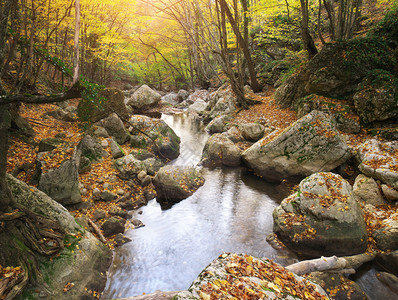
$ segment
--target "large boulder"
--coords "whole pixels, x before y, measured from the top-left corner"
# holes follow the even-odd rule
[[[380,70],[372,72],[363,82],[363,88],[353,96],[356,111],[357,111],[363,123],[370,123],[376,121],[384,121],[398,116],[398,78],[387,72]]]
[[[229,114],[233,113],[237,108],[237,101],[236,97],[229,84],[225,84],[216,91],[212,93],[208,96],[209,100],[209,104],[208,109],[210,109],[209,118],[213,119],[218,116]]]
[[[380,39],[372,37],[362,37],[347,41],[343,41],[326,45],[322,49],[319,53],[312,58],[305,67],[285,81],[275,92],[275,101],[283,107],[293,107],[299,99],[309,94],[316,94],[328,97],[345,97],[352,94],[357,91],[358,85],[369,72],[374,69],[384,69],[391,72],[395,64],[390,51],[391,51]]]
[[[197,113],[201,113],[205,111],[208,106],[208,103],[207,103],[203,100],[200,99],[196,101],[188,107],[188,111],[190,112]]]
[[[376,242],[377,248],[383,251],[394,250],[398,250],[398,213],[393,213],[392,215],[385,219],[381,221],[378,225],[379,228],[372,233],[372,235]]]
[[[83,138],[79,143],[76,150],[80,151],[81,155],[86,157],[92,161],[97,162],[101,160],[103,155],[103,149],[101,145],[92,137],[89,135],[87,135],[83,137]]]
[[[243,254],[226,253],[221,255],[207,266],[192,283],[188,290],[179,293],[173,298],[177,300],[200,299],[309,299],[310,294],[312,299],[321,299],[325,300],[329,299],[326,293],[320,286],[289,271],[271,260],[264,258],[258,258]]]
[[[129,105],[136,109],[146,109],[156,105],[157,104],[161,101],[161,95],[146,85],[142,85],[139,89],[137,89],[131,97],[127,101],[127,105]]]
[[[274,231],[285,245],[293,250],[306,256],[315,257],[333,255],[341,256],[361,253],[366,250],[368,238],[364,220],[360,206],[355,200],[352,194],[352,186],[338,174],[320,172],[316,173],[301,181],[298,191],[282,201],[281,205],[276,208],[273,213],[274,225]]]
[[[61,250],[58,255],[51,257],[35,254],[37,262],[45,282],[32,282],[24,291],[24,299],[40,299],[44,297],[63,300],[72,299],[92,299],[88,291],[101,291],[105,287],[106,279],[106,272],[111,262],[111,251],[77,223],[71,214],[61,205],[42,192],[8,175],[7,179],[16,203],[37,214],[57,222],[66,233],[64,242],[68,245]],[[28,257],[26,246],[22,243],[16,231],[10,227],[0,233],[0,260],[6,257],[10,258],[9,265],[17,265],[19,257]],[[63,291],[69,283],[74,283],[69,290]],[[1,260],[0,264],[5,265]]]
[[[119,171],[119,177],[124,180],[134,179],[136,178],[138,173],[145,169],[146,172],[146,168],[144,164],[140,160],[136,159],[134,155],[130,154],[123,157],[116,160],[115,160],[114,164],[115,168]]]
[[[130,140],[130,137],[128,132],[124,126],[123,122],[122,121],[117,115],[118,114],[113,113],[106,118],[97,123],[99,124],[98,125],[105,128],[109,135],[113,137],[117,143],[121,145],[125,143]]]
[[[42,173],[38,184],[38,188],[49,196],[56,201],[63,205],[67,205],[76,204],[81,202],[81,196],[79,186],[78,167],[76,155],[75,154],[72,158],[61,163],[61,165],[57,168],[46,170],[48,172]]]
[[[353,193],[356,200],[361,202],[365,204],[380,205],[386,204],[382,195],[379,189],[377,182],[373,178],[360,174],[355,180],[353,188]]]
[[[156,175],[153,180],[153,184],[155,188],[157,195],[157,199],[162,202],[170,202],[172,203],[180,201],[187,198],[193,194],[198,188],[204,184],[204,178],[196,168],[187,166],[176,166],[168,165],[161,168]]]
[[[256,123],[246,123],[248,124],[243,124],[240,126],[240,130],[242,135],[245,140],[256,142],[264,136],[265,128],[263,125]]]
[[[390,142],[382,142],[372,139],[365,142],[357,148],[359,164],[358,169],[364,174],[375,179],[377,179],[390,186],[398,190],[398,141]]]
[[[114,88],[105,88],[99,92],[99,98],[104,101],[94,103],[89,101],[80,101],[78,108],[78,113],[80,117],[86,120],[90,120],[92,122],[96,122],[107,117],[111,114],[115,112],[124,118],[128,118],[128,112],[126,106],[124,102],[124,94],[121,90]]]
[[[145,143],[148,143],[154,152],[162,158],[173,159],[177,158],[179,154],[180,146],[180,139],[175,133],[163,120],[159,119],[152,118],[140,115],[133,115],[130,119],[130,123],[132,126],[130,130],[132,134],[139,134],[139,130],[146,133],[151,139],[144,139]],[[156,145],[152,142],[154,141]]]
[[[219,165],[232,166],[239,166],[241,162],[241,150],[224,134],[220,134],[218,133],[211,136],[207,141],[203,150],[201,164],[207,166],[211,165],[215,166]]]
[[[246,164],[256,172],[260,176],[267,180],[274,181],[280,181],[286,178],[293,177],[304,177],[316,172],[323,171],[329,171],[337,167],[347,160],[350,156],[349,147],[335,128],[329,116],[319,111],[314,111],[297,121],[279,135],[273,133],[260,140],[243,152],[242,157]]]

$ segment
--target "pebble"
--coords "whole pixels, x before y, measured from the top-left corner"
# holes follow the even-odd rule
[[[101,193],[99,189],[97,188],[96,187],[93,191],[93,196],[97,196]]]

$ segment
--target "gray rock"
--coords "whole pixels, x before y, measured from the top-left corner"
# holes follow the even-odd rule
[[[94,221],[101,220],[99,219],[104,219],[106,216],[106,211],[102,209],[98,209],[96,210],[95,210],[93,215],[94,219]]]
[[[126,220],[121,218],[116,217],[112,217],[107,220],[106,220],[102,226],[102,228],[105,237],[109,237],[116,234],[121,233],[123,233],[125,229]]]
[[[312,272],[306,278],[319,285],[323,287],[327,291],[336,291],[333,294],[333,300],[345,300],[349,299],[354,300],[370,300],[366,294],[357,283],[349,279],[337,272]],[[340,288],[342,287],[350,287],[348,288]]]
[[[398,213],[394,213],[388,218],[383,220],[380,228],[374,231],[372,235],[376,242],[377,248],[383,251],[392,250],[398,250]]]
[[[44,138],[46,139],[42,139],[39,143],[39,147],[38,152],[44,152],[51,151],[68,143],[64,141],[64,140],[56,138]]]
[[[134,107],[132,108],[141,109],[145,109],[153,106],[157,104],[161,101],[161,95],[158,93],[152,90],[149,86],[145,85],[144,85],[137,89],[131,97],[127,101],[127,105]]]
[[[77,117],[75,113],[71,112],[69,112],[61,108],[60,108],[57,110],[48,112],[47,114],[55,119],[62,121],[69,122],[73,122],[77,120]]]
[[[319,171],[329,171],[337,167],[346,161],[350,156],[350,151],[345,141],[336,130],[329,116],[321,112],[314,111],[297,121],[285,131],[280,134],[271,134],[260,140],[243,152],[242,157],[245,163],[264,179],[271,181],[279,181],[291,177],[304,177]]]
[[[190,103],[192,104],[193,103],[202,100],[202,101],[206,101],[208,97],[209,93],[209,91],[204,89],[197,89],[191,94],[190,94],[186,100]]]
[[[241,151],[226,135],[217,133],[211,136],[206,143],[202,153],[201,164],[206,165],[204,166],[214,165],[239,166],[241,161]]]
[[[92,163],[91,163],[90,159],[85,156],[81,156],[79,160],[78,171],[79,174],[82,174],[91,171],[92,167]]]
[[[143,131],[150,136],[152,140],[149,145],[154,153],[160,156],[161,158],[174,159],[178,157],[180,148],[180,139],[175,133],[163,120],[159,119],[150,118],[145,116],[137,115],[133,115],[130,120],[130,122],[134,127],[139,129]],[[137,132],[132,131],[132,134],[136,134]],[[156,146],[152,143],[155,141]]]
[[[331,173],[316,173],[301,181],[298,192],[291,195],[282,201],[281,205],[276,208],[273,213],[274,225],[274,231],[285,245],[293,250],[306,256],[315,257],[333,255],[343,256],[356,254],[364,252],[367,246],[367,233],[361,208],[352,195],[352,189],[348,182],[339,175]]]
[[[398,250],[397,250],[390,253],[379,253],[376,258],[375,262],[379,268],[395,275],[398,276]]]
[[[141,171],[144,170],[146,171],[146,167],[142,162],[138,160],[131,154],[130,154],[116,160],[114,165],[119,172],[119,177],[122,179],[126,180],[131,179],[135,179],[137,174]]]
[[[173,92],[169,94],[167,94],[161,98],[161,101],[164,102],[168,103],[172,105],[175,105],[182,101],[179,100],[178,94],[177,94]]]
[[[124,118],[128,118],[128,112],[126,106],[124,102],[124,95],[122,91],[118,89],[114,88],[106,88],[99,92],[99,97],[102,97],[106,100],[101,102],[101,105],[95,104],[88,101],[80,101],[78,107],[78,113],[84,120],[88,120],[94,123],[102,119],[106,118],[110,115],[115,112]]]
[[[93,138],[89,135],[87,135],[83,137],[83,138],[79,143],[77,147],[77,148],[81,153],[81,155],[86,157],[90,159],[90,161],[97,162],[101,160],[103,154],[103,150],[100,144]]]
[[[105,128],[104,128],[100,126],[96,126],[96,128],[93,134],[96,137],[101,137],[108,138],[109,136],[109,135]]]
[[[264,258],[261,259],[243,254],[230,254],[226,253],[221,255],[207,266],[198,276],[193,282],[187,291],[179,292],[173,299],[177,300],[200,299],[219,299],[206,290],[211,289],[226,299],[232,298],[239,299],[245,299],[244,292],[252,289],[252,295],[256,295],[255,299],[295,299],[300,297],[291,297],[292,290],[285,290],[284,285],[289,281],[289,287],[295,289],[294,294],[299,295],[304,292],[298,289],[303,286],[311,287],[311,296],[318,298],[329,299],[326,293],[320,286],[289,271],[271,260]],[[242,288],[227,288],[233,284]],[[279,274],[284,274],[285,278],[281,278]],[[261,270],[261,272],[256,272],[252,270]],[[219,292],[221,287],[224,293]],[[222,283],[226,281],[227,287]],[[229,278],[233,278],[231,282]]]
[[[72,159],[62,162],[59,168],[55,169],[51,169],[41,175],[38,186],[39,189],[44,192],[56,201],[63,205],[67,205],[76,204],[81,202],[81,196],[79,188],[78,168],[76,164],[76,158],[72,156]]]
[[[145,225],[141,220],[137,219],[132,219],[131,222],[134,227],[134,229],[137,229],[145,226]]]
[[[206,126],[206,131],[210,133],[211,134],[217,133],[221,133],[225,131],[226,129],[226,122],[230,119],[226,116],[219,116],[215,118]]]
[[[101,200],[108,202],[116,199],[117,197],[117,195],[109,191],[105,190],[106,191],[103,191],[100,195]]]
[[[160,201],[177,202],[186,198],[192,195],[198,188],[204,184],[204,179],[198,170],[193,167],[184,166],[176,166],[168,165],[161,168],[156,175],[153,180],[153,184],[155,188],[157,195],[157,199]]]
[[[232,114],[237,108],[237,101],[236,97],[231,88],[230,85],[223,85],[215,92],[209,95],[209,107],[211,110],[208,117],[212,119],[218,116]]]
[[[123,150],[117,142],[113,139],[111,139],[110,147],[111,149],[112,157],[113,159],[117,159],[122,157],[125,156],[124,150]]]
[[[358,167],[361,172],[366,175],[375,179],[378,179],[384,183],[398,190],[398,160],[397,156],[398,150],[398,141],[390,142],[380,142],[374,139],[365,142],[357,148],[358,158],[360,163]]]
[[[132,240],[121,233],[118,233],[115,237],[116,246],[119,247],[131,241]]]
[[[242,135],[244,139],[255,142],[262,138],[264,136],[265,128],[263,125],[256,123],[246,123],[248,124],[243,124],[240,126],[240,130]]]
[[[355,180],[353,188],[353,193],[356,200],[362,202],[366,204],[379,205],[386,204],[376,182],[373,178],[360,174]]]
[[[382,184],[381,189],[382,187],[382,191],[386,199],[390,201],[394,201],[394,202],[398,201],[398,191],[388,186],[389,185]]]
[[[93,196],[97,196],[100,195],[101,191],[97,188],[94,188],[93,193],[92,192]]]
[[[305,84],[303,80],[304,75],[300,73],[291,75],[283,84],[282,84],[277,88],[274,94],[275,101],[281,108],[285,108],[292,107],[296,103],[297,99],[300,99],[308,94],[305,90]]]
[[[65,247],[60,251],[57,259],[51,259],[44,256],[36,258],[41,260],[40,270],[46,280],[47,286],[47,290],[51,291],[51,298],[63,300],[74,299],[79,299],[87,295],[85,289],[89,286],[96,290],[101,290],[105,287],[106,279],[106,273],[111,262],[111,251],[81,226],[77,224],[75,220],[65,208],[42,192],[10,176],[6,176],[14,197],[15,201],[29,210],[49,218],[54,221],[60,224],[69,238],[78,234],[82,237],[70,241],[75,243],[73,249]],[[30,299],[37,299],[39,291],[42,289],[42,285],[33,283],[24,289],[24,296]],[[21,241],[13,241],[13,236],[9,234],[4,237],[0,232],[0,240],[3,245],[16,245]],[[68,282],[72,282],[75,284],[72,289],[64,294],[63,289]],[[16,258],[23,254],[18,252],[17,246],[13,250],[11,246],[9,251],[17,251],[12,255]],[[8,233],[3,230],[3,234]],[[77,247],[81,251],[76,251]]]
[[[364,88],[356,93],[353,98],[356,110],[362,122],[366,124],[376,121],[382,121],[397,117],[398,115],[398,89],[396,88],[398,85],[398,79],[392,75],[390,75],[390,80],[375,83],[375,81],[370,78],[365,79],[364,84]]]
[[[189,92],[183,89],[180,89],[178,92],[177,97],[178,95],[178,99],[179,101],[177,102],[181,102],[185,100],[189,97]]]
[[[115,139],[115,141],[121,145],[130,140],[130,137],[121,120],[117,115],[113,113],[106,118],[100,121],[99,125],[105,128],[109,134],[110,135]]]
[[[208,108],[208,103],[207,103],[203,100],[200,99],[196,101],[188,107],[188,111],[196,113],[201,113],[206,110],[207,106]]]
[[[161,160],[154,158],[149,158],[142,161],[142,164],[147,174],[154,176],[155,174],[164,164]]]
[[[222,134],[224,135],[230,140],[234,143],[243,142],[244,140],[243,135],[242,137],[241,131],[235,126],[233,126],[230,128],[225,132]]]

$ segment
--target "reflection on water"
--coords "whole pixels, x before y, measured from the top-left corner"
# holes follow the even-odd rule
[[[194,195],[166,210],[162,210],[159,204],[154,200],[141,209],[142,213],[134,212],[134,217],[139,218],[146,226],[136,230],[127,230],[126,235],[133,241],[116,249],[103,299],[110,299],[118,297],[127,297],[161,290],[166,291],[187,289],[203,268],[224,251],[229,252],[247,253],[259,257],[267,257],[281,262],[282,258],[265,240],[267,235],[272,232],[272,212],[283,197],[273,186],[252,175],[243,172],[238,168],[218,168],[213,170],[202,169],[206,182]],[[199,161],[204,144],[208,137],[203,131],[203,127],[200,123],[185,115],[162,116],[181,138],[181,156],[172,164],[181,165],[196,165]]]

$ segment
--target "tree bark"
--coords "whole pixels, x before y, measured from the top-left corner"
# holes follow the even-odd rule
[[[262,89],[261,85],[258,82],[256,77],[256,73],[254,69],[254,65],[252,60],[248,46],[241,34],[239,30],[239,27],[230,10],[225,0],[218,0],[220,4],[220,7],[224,10],[234,32],[238,40],[241,47],[248,66],[251,85],[252,90],[255,92],[260,92]]]
[[[78,81],[79,77],[79,43],[80,23],[80,0],[75,0],[75,26],[74,45],[74,49],[75,53],[74,58],[74,67],[73,84],[74,84]]]
[[[308,8],[308,0],[300,0],[301,8],[301,12],[302,16],[301,21],[301,34],[304,46],[304,49],[307,51],[309,59],[310,59],[318,53],[318,52],[312,37],[310,34],[308,26],[309,21]]]

